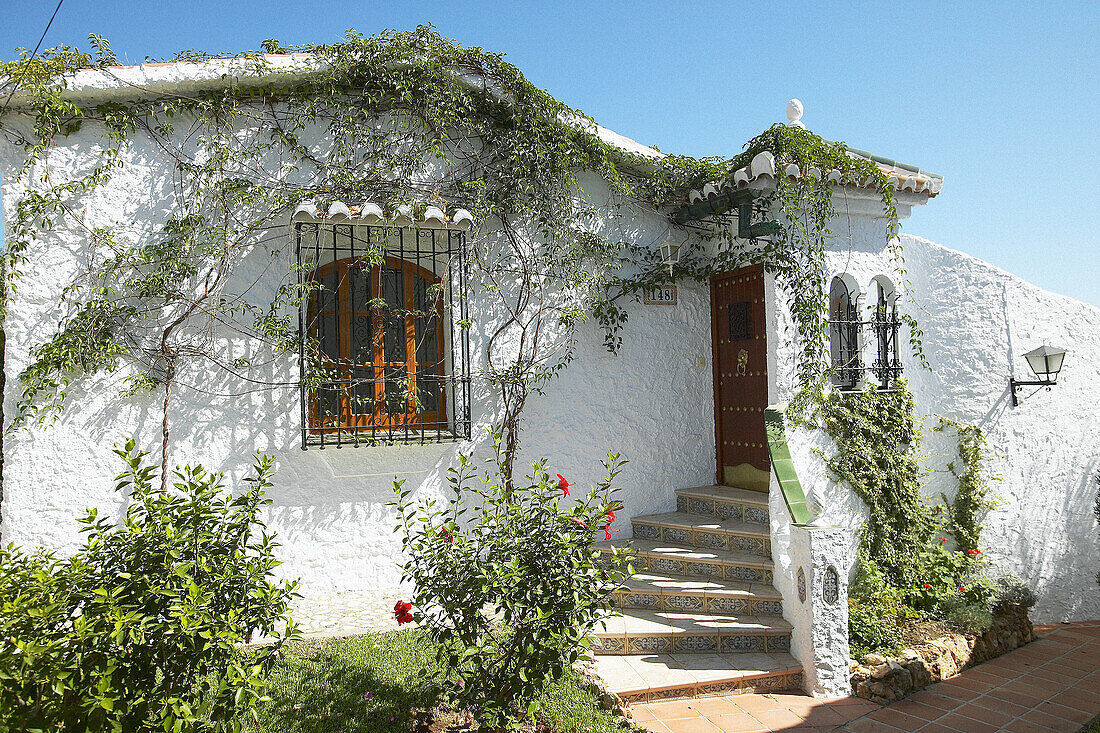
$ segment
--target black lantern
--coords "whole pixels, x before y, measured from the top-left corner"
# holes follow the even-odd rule
[[[1023,355],[1037,379],[1036,380],[1020,381],[1010,376],[1010,388],[1013,406],[1018,406],[1017,390],[1024,386],[1037,386],[1049,388],[1056,383],[1058,375],[1062,367],[1066,351],[1044,345]]]

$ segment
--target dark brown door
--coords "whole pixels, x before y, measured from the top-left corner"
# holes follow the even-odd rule
[[[764,416],[768,391],[763,268],[759,264],[712,277],[711,296],[716,433],[717,483],[767,492],[770,478],[770,458],[766,440]]]

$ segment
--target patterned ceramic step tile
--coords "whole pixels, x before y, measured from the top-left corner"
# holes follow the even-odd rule
[[[773,570],[770,558],[750,553],[679,546],[663,542],[636,538],[630,542],[635,553],[634,568],[636,572],[652,572],[710,578],[771,586],[773,580]],[[596,545],[606,554],[611,553],[611,543],[600,542]]]
[[[610,691],[633,703],[734,693],[769,692],[800,689],[802,685],[802,670],[795,659],[786,653],[751,653],[729,654],[701,653],[674,653],[602,656],[596,658],[597,669]]]
[[[631,519],[634,538],[672,544],[752,554],[769,557],[771,552],[770,531],[766,524],[721,519],[682,512],[671,512],[662,514],[636,516]]]
[[[791,626],[780,617],[721,616],[695,612],[677,612],[624,609],[620,615],[612,615],[600,621],[593,630],[593,635],[600,641],[593,648],[594,654],[632,654],[689,652],[702,653],[789,652],[791,641]]]
[[[724,520],[742,521],[767,526],[771,523],[768,505],[768,494],[764,493],[731,487],[717,486],[707,486],[677,490],[677,511],[706,516],[712,516]]]
[[[658,573],[642,570],[626,582],[617,595],[618,607],[673,611],[701,611],[723,615],[762,616],[782,616],[781,594],[771,586],[759,583],[727,581],[713,575],[701,577]]]

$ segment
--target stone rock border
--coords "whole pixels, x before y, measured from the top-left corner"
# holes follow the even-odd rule
[[[920,644],[917,649],[905,649],[898,656],[889,658],[873,654],[866,656],[863,665],[853,661],[851,668],[851,682],[852,694],[879,704],[889,704],[931,684],[956,675],[964,669],[996,657],[1036,639],[1026,606],[1013,606],[994,613],[994,621],[990,629],[980,636],[951,634]]]
[[[618,724],[625,729],[642,733],[649,733],[634,722],[628,703],[624,702],[620,696],[608,690],[603,680],[599,675],[594,661],[582,658],[575,662],[573,666],[575,670],[581,678],[581,685],[591,691],[597,696],[601,708],[616,717]]]

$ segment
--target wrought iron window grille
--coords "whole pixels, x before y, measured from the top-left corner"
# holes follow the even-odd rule
[[[829,324],[831,344],[833,385],[842,390],[856,390],[869,372],[875,378],[880,389],[893,389],[902,373],[899,344],[901,321],[895,300],[889,298],[882,284],[876,282],[877,298],[870,320],[860,319],[860,306],[841,279],[834,282]],[[873,336],[875,347],[874,361],[868,366],[863,363],[861,342],[865,329]]]
[[[841,389],[855,389],[862,380],[865,370],[861,356],[861,336],[864,323],[860,318],[857,302],[852,298],[845,285],[840,283],[844,290],[836,300],[829,323],[831,337],[833,338],[832,351],[833,384]]]
[[[302,448],[441,442],[470,439],[471,384],[466,283],[466,242],[464,231],[360,224],[294,222],[299,301],[299,351]]]
[[[895,303],[888,303],[880,294],[880,298],[875,310],[871,325],[875,337],[876,347],[876,358],[872,366],[872,371],[881,388],[885,389],[893,387],[902,374],[899,346],[900,320]]]

